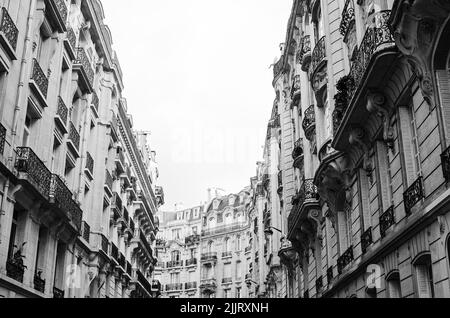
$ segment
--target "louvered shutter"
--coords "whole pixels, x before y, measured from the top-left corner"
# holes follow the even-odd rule
[[[426,265],[416,265],[417,284],[418,290],[418,294],[419,298],[431,298],[431,294],[430,279],[428,271],[428,266]]]
[[[438,87],[441,106],[443,113],[444,126],[446,135],[446,139],[448,144],[450,143],[450,70],[440,70],[436,71],[437,79],[437,83]]]

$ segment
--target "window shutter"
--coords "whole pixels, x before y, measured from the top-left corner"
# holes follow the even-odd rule
[[[409,113],[409,109],[406,107],[399,107],[399,121],[400,131],[402,138],[402,147],[404,155],[407,182],[407,186],[411,185],[415,181],[416,177],[416,172],[414,162],[414,146],[412,132],[411,121],[411,117]]]
[[[368,177],[365,171],[361,169],[359,172],[359,177],[360,183],[359,190],[360,196],[359,194],[360,202],[360,211],[362,212],[363,228],[364,231],[368,229],[372,225],[369,200],[370,199],[369,186],[369,182]]]
[[[446,136],[447,143],[450,143],[450,83],[450,70],[438,70],[436,72],[437,78],[437,82],[439,93],[442,111],[443,111],[443,118]]]
[[[347,221],[346,212],[337,212],[338,221],[338,225],[339,233],[338,231],[339,237],[339,242],[340,254],[344,253],[348,247],[348,240],[347,225]]]
[[[430,278],[428,273],[428,269],[427,265],[416,265],[417,281],[418,290],[419,298],[431,298]]]

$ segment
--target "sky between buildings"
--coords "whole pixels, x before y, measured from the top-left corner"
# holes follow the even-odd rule
[[[269,67],[280,54],[279,45],[284,39],[293,0],[103,0],[106,19],[113,35],[113,47],[117,52],[124,75],[125,95],[128,102],[128,112],[133,115],[135,129],[151,131],[151,147],[157,151],[160,175],[159,184],[165,188],[166,204],[162,210],[173,210],[175,203],[182,203],[186,208],[197,205],[206,200],[208,187],[218,187],[234,194],[249,185],[250,179],[256,172],[256,162],[262,160],[266,129],[275,96],[272,86],[273,72]]]

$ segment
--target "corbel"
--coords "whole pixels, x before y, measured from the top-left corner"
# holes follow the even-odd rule
[[[390,124],[390,111],[386,103],[386,98],[381,92],[372,91],[368,93],[367,99],[367,103],[366,107],[369,112],[374,113],[382,119],[383,123],[383,139],[387,145],[389,149],[393,149],[394,143],[393,145],[394,139],[394,132],[393,128]]]
[[[372,173],[373,167],[372,163],[370,159],[370,153],[369,142],[366,137],[367,137],[365,131],[360,127],[354,127],[351,131],[349,135],[349,143],[352,145],[359,147],[363,150],[364,154],[364,159],[363,168],[366,172],[367,176],[372,180]]]

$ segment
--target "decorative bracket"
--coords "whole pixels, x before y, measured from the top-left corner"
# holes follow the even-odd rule
[[[376,113],[382,119],[383,123],[383,139],[387,145],[389,149],[393,149],[394,143],[394,132],[393,128],[390,124],[390,111],[386,104],[386,99],[384,95],[379,92],[372,91],[368,93],[367,99],[367,103],[366,107],[368,111],[372,113]]]
[[[360,127],[354,127],[351,131],[349,137],[349,143],[358,147],[361,147],[364,153],[364,159],[363,168],[366,172],[368,177],[372,180],[372,172],[373,168],[372,163],[370,159],[370,154],[369,143],[366,137],[366,134],[364,130]]]

